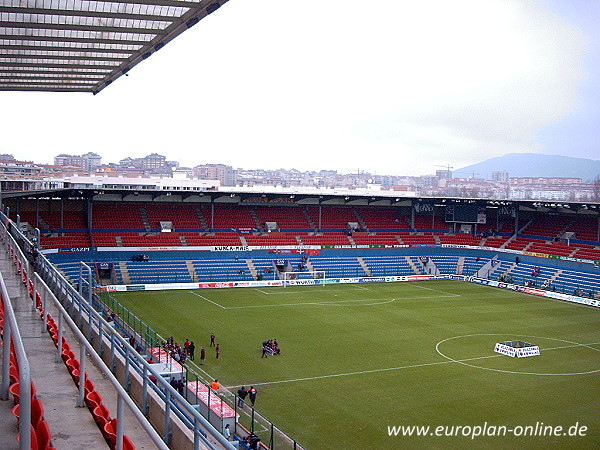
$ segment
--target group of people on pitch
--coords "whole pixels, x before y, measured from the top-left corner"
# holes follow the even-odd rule
[[[261,358],[265,358],[269,355],[278,355],[280,354],[280,350],[277,339],[269,339],[271,340],[267,340],[262,343],[262,354]]]

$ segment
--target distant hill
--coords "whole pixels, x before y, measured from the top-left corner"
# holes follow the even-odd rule
[[[526,153],[511,153],[498,157],[493,158],[459,169],[455,169],[453,173],[460,177],[465,178],[474,173],[476,178],[490,178],[493,171],[507,171],[510,177],[571,177],[580,178],[585,182],[595,180],[600,174],[600,161],[596,160],[563,156]]]

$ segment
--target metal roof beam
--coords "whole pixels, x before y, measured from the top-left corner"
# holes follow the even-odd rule
[[[139,48],[134,50],[130,49],[99,48],[93,47],[82,47],[60,46],[47,46],[25,45],[8,45],[0,43],[0,49],[11,50],[21,50],[44,51],[50,51],[86,53],[122,53],[128,54],[139,50]]]
[[[84,25],[68,24],[49,24],[43,23],[23,22],[21,23],[0,21],[0,27],[21,28],[42,30],[58,30],[62,31],[67,30],[78,31],[101,32],[108,32],[134,34],[139,34],[162,35],[166,34],[164,30],[158,29],[124,27]]]
[[[150,44],[151,40],[120,39],[100,38],[74,37],[63,37],[44,36],[8,35],[0,33],[0,37],[6,40],[27,40],[36,41],[55,42],[60,43],[64,42],[81,43],[93,43],[114,44],[137,45],[141,45],[141,46]]]
[[[65,79],[39,78],[30,79],[24,80],[22,79],[14,81],[10,79],[4,79],[0,76],[0,84],[24,85],[41,84],[55,84],[76,85],[78,84],[83,86],[87,85],[91,85],[95,84],[95,80],[68,80],[68,84]]]
[[[123,61],[129,58],[129,55],[123,56],[119,56],[117,55],[104,57],[96,56],[87,56],[59,55],[40,55],[34,54],[30,55],[24,54],[4,54],[0,53],[0,58],[22,59],[45,60],[57,60],[72,61],[77,60],[100,61]]]
[[[170,16],[155,14],[144,14],[95,11],[69,10],[57,9],[49,9],[18,7],[6,7],[0,5],[0,12],[22,14],[33,14],[47,16],[83,17],[98,18],[107,18],[131,20],[163,21],[172,22],[178,19],[179,16]]]
[[[31,86],[25,85],[21,86],[13,85],[4,86],[4,85],[0,83],[0,91],[35,91],[39,92],[42,86]],[[43,90],[46,92],[94,92],[93,89],[83,89],[77,86],[72,88],[60,87],[51,87],[43,86]]]
[[[97,69],[106,69],[108,74],[109,73],[116,68],[120,66],[116,65],[103,65],[99,64],[95,65],[75,64],[63,64],[41,63],[16,63],[4,62],[0,61],[0,67],[30,67],[61,68],[65,67],[70,68],[77,68],[88,69],[92,68]]]
[[[161,6],[182,7],[194,9],[199,9],[208,6],[208,4],[213,3],[212,1],[205,2],[203,6],[203,0],[193,1],[185,0],[181,1],[175,0],[107,0],[101,2],[104,3],[135,4],[151,6]],[[221,3],[225,3],[225,0]]]
[[[0,73],[12,73],[24,75],[31,74],[45,74],[68,75],[74,76],[85,75],[90,76],[93,78],[103,79],[109,72],[105,71],[88,71],[85,69],[81,69],[78,71],[73,70],[68,66],[59,68],[63,70],[50,70],[50,68],[40,68],[37,70],[31,70],[31,67],[27,68],[13,67],[0,67]]]

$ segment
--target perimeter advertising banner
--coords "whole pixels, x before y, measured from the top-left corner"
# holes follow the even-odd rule
[[[512,357],[515,357],[517,352],[517,348],[511,347],[501,343],[496,343],[496,345],[494,351],[501,354]]]

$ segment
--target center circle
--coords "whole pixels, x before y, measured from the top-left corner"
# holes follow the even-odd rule
[[[501,336],[502,340],[506,340],[506,334],[490,333],[478,333],[474,334],[460,335],[444,339],[438,342],[435,347],[438,354],[450,361],[470,367],[478,369],[504,373],[528,375],[549,376],[562,376],[585,375],[600,372],[600,367],[599,369],[582,372],[556,373],[533,372],[515,371],[491,368],[478,366],[467,362],[472,360],[493,358],[500,357],[504,355],[497,354],[477,358],[455,359],[447,355],[440,350],[440,346],[446,342],[458,339],[480,336]],[[600,349],[594,348],[589,345],[563,339],[536,336],[518,335],[523,338],[544,339],[571,344],[565,347],[584,347],[593,351],[600,353]]]

